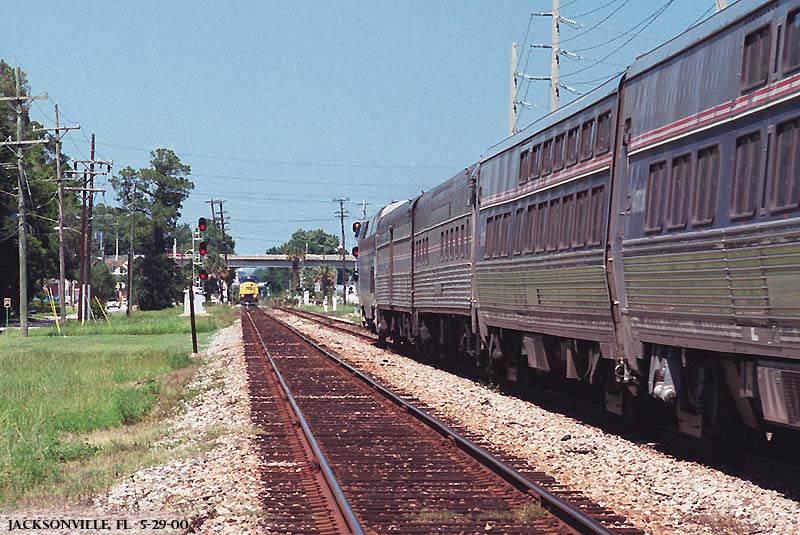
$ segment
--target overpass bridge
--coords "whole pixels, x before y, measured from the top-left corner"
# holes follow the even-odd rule
[[[291,255],[277,254],[266,254],[264,255],[228,255],[227,263],[229,267],[240,269],[243,268],[283,268],[292,269],[295,257]],[[342,259],[340,254],[309,254],[304,257],[297,258],[297,267],[301,269],[309,267],[327,266],[338,268],[342,267]],[[356,265],[356,258],[351,255],[346,255],[344,259],[344,264],[347,269],[355,269]]]
[[[247,268],[282,268],[291,269],[296,257],[298,269],[309,267],[328,266],[341,269],[342,259],[339,254],[309,254],[304,257],[297,257],[293,255],[277,254],[265,254],[263,255],[228,255],[227,262],[229,267],[238,269]],[[178,254],[174,256],[168,252],[168,256],[181,265],[191,261],[191,255]],[[344,262],[347,269],[356,269],[356,258],[351,255],[345,255]]]

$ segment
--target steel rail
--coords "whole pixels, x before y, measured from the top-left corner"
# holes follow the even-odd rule
[[[298,336],[339,365],[408,413],[452,442],[463,451],[491,470],[517,489],[538,499],[542,507],[581,535],[615,535],[612,531],[576,508],[518,472],[488,452],[431,415],[409,403],[362,372],[353,367],[300,331],[273,316],[278,321]]]
[[[245,310],[248,318],[274,372],[303,433],[313,452],[315,459],[342,518],[346,523],[351,535],[366,535],[348,502],[336,478],[303,415],[282,375],[278,369],[255,323],[249,310]]]

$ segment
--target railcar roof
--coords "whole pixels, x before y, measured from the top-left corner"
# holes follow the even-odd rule
[[[518,144],[537,133],[561,121],[615,93],[618,88],[622,73],[608,80],[596,88],[573,101],[538,119],[516,134],[505,139],[487,150],[486,154],[481,157],[481,163]]]
[[[628,79],[636,76],[659,64],[684,50],[689,48],[753,12],[758,10],[765,6],[774,2],[774,0],[739,0],[731,5],[700,23],[688,29],[670,40],[650,51],[638,56],[628,70]]]
[[[623,76],[630,78],[642,73],[721,30],[741,18],[775,1],[773,0],[740,0],[725,9],[652,50],[637,57],[625,73],[620,73],[586,94],[535,121],[518,133],[505,139],[487,150],[481,159],[482,163],[518,144],[540,131],[567,118],[585,108],[616,92]]]

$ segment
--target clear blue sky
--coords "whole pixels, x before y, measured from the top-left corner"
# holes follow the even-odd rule
[[[88,134],[96,133],[100,158],[113,159],[116,169],[147,166],[150,149],[170,147],[191,167],[196,189],[184,205],[183,220],[193,224],[199,215],[210,215],[207,198],[223,198],[239,253],[259,253],[286,240],[296,228],[321,228],[340,234],[332,198],[349,197],[348,211],[360,217],[359,201],[367,200],[369,213],[392,200],[406,198],[435,185],[478,159],[484,150],[507,135],[510,43],[549,43],[550,19],[529,15],[551,9],[550,0],[460,1],[339,1],[335,2],[203,1],[154,1],[120,2],[74,0],[17,2],[5,6],[0,24],[0,57],[26,70],[34,93],[48,92],[52,99],[33,106],[33,117],[51,126],[53,101],[58,102],[64,122],[80,122],[84,129],[69,134],[63,150],[74,157],[88,156]],[[562,58],[563,82],[585,91],[594,85],[580,83],[613,75],[636,56],[672,37],[703,16],[713,13],[713,0],[562,0],[562,16],[577,19],[584,28],[562,27],[563,50],[581,50],[582,62]],[[549,75],[549,51],[524,49],[520,65],[531,75]],[[544,106],[549,102],[544,81],[521,85],[520,99]],[[545,107],[522,112],[521,128],[545,112]],[[649,17],[666,5],[666,9],[645,29]],[[348,250],[353,243],[347,220]],[[111,189],[105,201],[113,202]]]

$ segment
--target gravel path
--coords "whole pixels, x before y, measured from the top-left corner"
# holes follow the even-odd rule
[[[654,535],[680,534],[695,535],[800,535],[800,504],[776,492],[705,466],[671,457],[643,444],[638,444],[560,414],[549,412],[529,402],[499,394],[473,382],[373,346],[356,338],[284,313],[275,314],[322,342],[350,362],[399,393],[419,400],[437,416],[484,439],[496,453],[524,458],[533,468],[546,472],[563,484],[581,491],[596,502],[625,516],[635,525]]]

